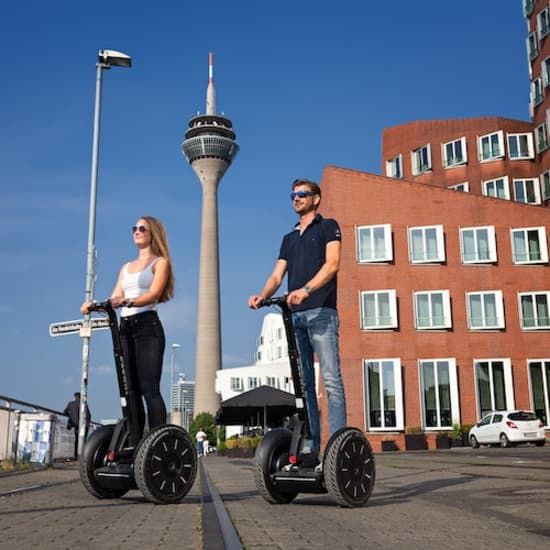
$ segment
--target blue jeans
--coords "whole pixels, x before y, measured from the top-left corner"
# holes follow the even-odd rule
[[[320,452],[320,422],[316,396],[314,364],[314,352],[318,357],[320,369],[328,399],[328,410],[330,430],[331,434],[341,428],[346,426],[346,407],[344,390],[340,367],[340,361],[338,347],[338,340],[339,320],[337,311],[331,308],[320,307],[307,310],[292,312],[292,316],[300,358],[301,371],[305,397],[310,421],[311,434],[313,442],[313,450]]]

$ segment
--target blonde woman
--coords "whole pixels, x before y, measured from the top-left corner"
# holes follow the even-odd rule
[[[137,249],[137,258],[123,265],[111,297],[111,302],[114,308],[121,308],[120,334],[124,357],[131,373],[133,386],[138,396],[138,423],[141,437],[145,423],[144,398],[146,406],[149,430],[166,423],[166,407],[160,391],[160,384],[165,343],[164,331],[156,310],[157,304],[167,301],[173,297],[174,282],[169,251],[165,229],[159,220],[150,216],[142,216],[132,228],[133,239]],[[82,313],[87,314],[90,302],[85,302],[81,308]]]

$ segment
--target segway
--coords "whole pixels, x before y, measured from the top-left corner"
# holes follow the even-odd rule
[[[304,397],[304,391],[300,369],[300,361],[290,309],[286,301],[286,296],[264,299],[260,307],[277,305],[281,308],[288,346],[288,351],[296,401],[296,413],[293,418],[293,429],[275,428],[266,433],[256,451],[254,458],[254,473],[257,490],[266,501],[273,504],[286,504],[294,500],[298,493],[329,493],[342,507],[357,507],[365,505],[373,490],[375,479],[375,462],[370,444],[362,431],[352,427],[345,427],[337,431],[331,436],[325,449],[322,464],[312,466],[303,448],[304,440],[311,440],[310,416],[307,401]]]
[[[90,311],[103,312],[107,314],[112,338],[122,411],[122,417],[115,426],[104,426],[95,430],[85,443],[79,465],[81,481],[89,492],[98,499],[120,498],[130,490],[138,488],[149,501],[159,504],[179,503],[193,486],[197,471],[197,458],[195,448],[187,431],[177,425],[164,425],[154,428],[142,437],[138,423],[138,400],[142,396],[137,396],[132,386],[132,379],[123,354],[116,314],[111,302],[107,301],[92,304]]]

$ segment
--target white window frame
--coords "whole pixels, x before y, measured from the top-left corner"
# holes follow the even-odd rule
[[[443,164],[446,169],[467,164],[467,146],[465,136],[460,138],[449,142],[442,143],[441,147],[442,153]],[[458,161],[454,161],[454,158],[456,158],[456,144],[460,144],[460,150],[462,154],[462,158]],[[451,146],[453,153],[453,158],[450,159],[447,150],[447,146]]]
[[[534,384],[532,378],[532,373],[531,366],[534,364],[540,364],[541,368],[542,388],[546,421],[545,428],[550,428],[550,380],[547,375],[546,367],[550,362],[550,358],[545,358],[543,359],[528,359],[527,362],[529,382],[529,391],[531,407],[529,408],[536,413],[537,406],[535,406],[534,397]]]
[[[461,260],[463,264],[478,264],[497,263],[496,237],[495,228],[494,226],[477,226],[475,227],[469,227],[459,228],[459,235],[461,255]],[[471,231],[474,233],[474,237],[475,259],[469,259],[465,257],[464,234],[467,231]],[[489,252],[489,258],[487,259],[479,257],[479,249],[478,232],[487,230],[487,240]]]
[[[535,137],[536,135],[535,143],[536,149],[539,154],[545,150],[549,147],[550,143],[548,136],[548,129],[547,124],[548,123],[544,122],[535,128]]]
[[[539,227],[534,227],[512,228],[510,230],[513,263],[517,265],[533,264],[548,263],[548,250],[546,233],[546,229],[543,225]],[[531,231],[538,231],[538,236],[540,252],[540,259],[518,259],[516,249],[515,251],[514,234],[518,232],[523,232],[524,238],[525,249],[528,250],[528,246],[527,233]]]
[[[537,57],[539,52],[539,48],[538,39],[536,31],[534,31],[529,33],[526,39],[526,43],[528,56],[529,61],[531,62]]]
[[[542,198],[543,201],[550,199],[550,170],[543,172],[540,176],[540,183]]]
[[[413,292],[413,305],[415,317],[415,328],[418,330],[428,330],[447,329],[452,328],[452,324],[450,300],[450,291],[446,289],[444,290],[437,290],[417,291]],[[428,304],[430,312],[428,320],[429,324],[426,326],[420,326],[419,317],[419,304],[418,299],[422,296],[428,296]],[[432,297],[435,295],[442,295],[443,319],[441,323],[435,324],[434,322]]]
[[[391,224],[381,224],[377,225],[372,225],[356,226],[356,255],[358,263],[368,263],[389,262],[393,261],[393,248]],[[375,230],[380,230],[381,228],[383,232],[384,246],[384,250],[382,256],[376,256],[374,233]],[[362,233],[367,234],[370,241],[371,249],[373,256],[369,257],[362,257],[361,236]]]
[[[381,290],[376,290],[360,291],[360,328],[363,330],[368,330],[393,329],[398,328],[397,307],[396,289],[383,289]],[[367,325],[367,321],[365,303],[365,298],[370,295],[374,295],[374,306],[376,311],[375,324]],[[382,318],[379,305],[379,296],[382,294],[388,294],[389,315],[389,319]]]
[[[534,149],[533,136],[531,132],[525,133],[507,133],[508,152],[508,156],[510,160],[519,160],[534,159]],[[522,155],[520,146],[522,138],[525,138],[526,140],[527,153]],[[521,153],[516,156],[512,156],[512,149],[511,142],[514,141],[517,143],[516,150]]]
[[[260,386],[261,385],[261,381],[260,377],[254,376],[248,376],[247,383],[249,391],[250,389],[254,389]]]
[[[412,175],[418,175],[428,172],[432,170],[432,166],[431,147],[429,143],[411,151],[411,157]],[[422,162],[424,155],[425,157],[425,163]]]
[[[503,294],[501,290],[493,290],[489,291],[476,291],[466,292],[466,304],[467,312],[468,328],[473,331],[496,330],[501,330],[505,328],[505,324],[503,298]],[[474,325],[472,321],[472,317],[471,298],[474,296],[481,296],[482,308],[482,315],[481,324]],[[488,320],[486,314],[485,296],[493,295],[495,304],[496,316],[496,323],[492,324],[488,324]]]
[[[531,82],[531,99],[533,106],[536,106],[543,102],[544,98],[544,89],[542,77],[535,77]]]
[[[482,194],[486,196],[506,200],[510,200],[510,193],[509,180],[508,176],[501,176],[501,177],[490,179],[492,180],[486,180],[482,181]],[[495,184],[495,191],[496,189],[496,185],[501,179],[503,183],[504,195],[505,196],[501,197],[495,194],[491,194],[488,192],[488,188],[491,184]]]
[[[449,186],[448,189],[460,192],[468,192],[470,191],[469,186],[469,182],[467,181],[465,182],[464,182]]]
[[[395,157],[386,161],[386,176],[394,178],[401,179],[404,177],[403,170],[403,157],[401,153]]]
[[[398,358],[364,358],[363,363],[364,396],[366,429],[373,432],[396,431],[404,429],[404,409],[403,400],[401,360]],[[369,364],[377,363],[380,367],[383,362],[392,362],[393,366],[393,382],[395,393],[395,426],[386,426],[383,405],[383,396],[384,379],[381,375],[379,381],[381,404],[381,426],[372,426],[370,414],[369,381]]]
[[[480,163],[486,162],[490,162],[495,160],[503,158],[505,153],[504,148],[504,134],[502,130],[480,136],[479,135],[477,139],[478,151],[478,155]],[[497,136],[498,151],[494,155],[492,150],[490,156],[484,157],[483,154],[483,142],[486,138],[491,143],[493,136]]]
[[[537,15],[537,30],[538,40],[540,41],[546,37],[550,32],[550,11],[548,6],[544,7]]]
[[[474,373],[474,379],[476,399],[476,404],[479,418],[482,418],[481,401],[479,393],[479,387],[477,373],[477,366],[481,363],[488,363],[490,367],[492,367],[494,363],[502,363],[503,365],[504,381],[506,408],[497,410],[513,410],[515,409],[513,380],[511,362],[510,358],[490,358],[486,359],[473,359]],[[489,379],[491,398],[491,410],[496,410],[494,394],[493,369],[489,367]]]
[[[546,309],[549,310],[550,306],[550,291],[535,291],[531,292],[518,292],[518,307],[521,330],[531,331],[536,330],[550,330],[550,321],[546,319],[547,324],[539,325],[539,318],[537,314],[536,302],[536,298],[543,295],[546,299]],[[522,297],[530,297],[532,301],[532,306],[534,314],[533,322],[535,322],[535,326],[525,326],[525,319],[523,314],[522,301]]]
[[[541,195],[539,181],[537,177],[529,178],[513,179],[514,201],[526,204],[541,204]],[[523,201],[518,199],[518,186],[520,186],[522,190],[523,195],[526,199],[528,198],[527,187],[531,184],[533,188],[534,200],[531,201],[527,200]]]
[[[230,387],[232,391],[242,391],[243,389],[243,382],[241,377],[230,377]]]
[[[445,246],[443,229],[443,225],[431,225],[429,226],[422,226],[408,227],[409,261],[414,264],[435,263],[441,263],[445,261]],[[426,258],[426,230],[435,229],[436,233],[437,254],[437,258]],[[417,259],[413,258],[413,245],[412,232],[420,231],[422,231],[422,240],[424,253],[423,258]]]
[[[418,364],[420,385],[423,426],[426,431],[435,431],[445,429],[451,429],[453,425],[460,424],[460,408],[456,362],[455,358],[436,358],[432,359],[419,359]],[[448,362],[451,409],[451,425],[446,425],[441,423],[440,399],[438,390],[435,394],[438,421],[436,426],[428,426],[425,398],[424,366],[428,366],[427,364],[432,363],[435,367],[438,362]],[[436,382],[436,387],[439,389],[437,368],[434,368],[434,378]]]
[[[541,70],[543,85],[544,87],[548,87],[550,84],[550,57],[547,57],[542,61],[541,66]]]

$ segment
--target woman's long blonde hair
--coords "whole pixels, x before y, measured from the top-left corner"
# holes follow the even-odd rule
[[[150,216],[142,216],[139,218],[144,220],[148,223],[152,238],[151,243],[151,249],[154,254],[165,259],[168,263],[168,279],[165,287],[159,299],[159,302],[165,302],[171,299],[174,294],[174,279],[171,258],[165,229],[162,223],[154,217]]]

